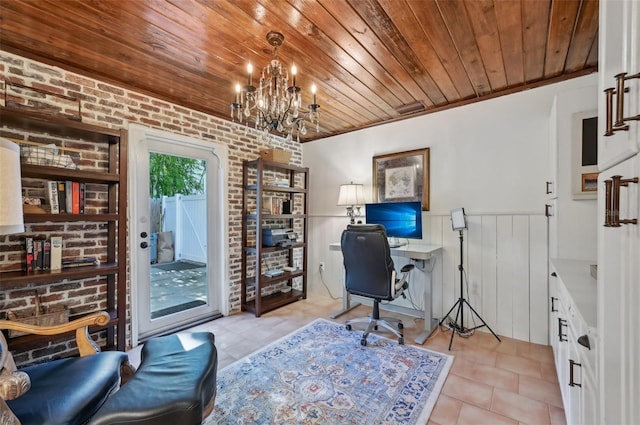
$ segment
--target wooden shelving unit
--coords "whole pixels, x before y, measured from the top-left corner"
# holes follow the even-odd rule
[[[107,284],[106,299],[107,311],[112,319],[104,328],[90,328],[91,332],[107,329],[107,349],[125,350],[126,337],[126,267],[127,139],[125,130],[116,130],[91,125],[61,117],[35,112],[22,108],[0,107],[0,125],[15,130],[93,143],[105,144],[108,152],[108,161],[105,172],[82,170],[76,170],[46,166],[30,165],[21,165],[22,178],[49,180],[70,180],[88,183],[105,184],[107,193],[107,210],[101,214],[24,214],[25,223],[105,222],[107,236],[106,261],[99,265],[65,269],[28,272],[24,271],[0,273],[0,290],[24,288],[33,288],[65,280],[71,281],[100,276],[105,276]],[[27,335],[10,339],[10,348],[26,350],[35,348],[44,342],[53,340],[50,336]],[[64,339],[68,336],[55,337]]]
[[[242,258],[242,292],[241,301],[243,310],[253,312],[257,318],[267,312],[307,297],[307,270],[308,200],[309,172],[308,168],[273,162],[259,158],[252,161],[245,161],[243,169],[243,222],[242,243],[243,247]],[[264,228],[284,227],[295,230],[298,236],[297,241],[287,246],[264,246],[262,234]],[[279,256],[288,264],[277,264],[277,268],[284,266],[297,267],[295,271],[286,271],[281,275],[274,277],[264,276],[266,262],[264,257]],[[281,200],[290,202],[290,213],[265,213],[265,197],[275,197]],[[288,186],[270,184],[267,177],[288,182]],[[254,293],[253,299],[248,298],[249,291]]]

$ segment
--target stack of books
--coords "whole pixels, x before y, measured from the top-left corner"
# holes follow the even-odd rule
[[[99,265],[100,261],[94,257],[85,257],[70,259],[62,259],[62,237],[55,237],[53,236],[48,239],[42,239],[30,237],[25,237],[25,270],[28,272],[50,270],[57,270],[65,268]]]
[[[85,197],[86,187],[85,183],[73,181],[47,181],[47,201],[50,208],[50,213],[55,214],[63,213],[76,214],[84,214],[85,210]]]

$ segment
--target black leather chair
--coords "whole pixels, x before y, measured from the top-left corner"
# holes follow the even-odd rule
[[[401,268],[402,275],[399,280],[396,276],[395,267],[391,256],[385,228],[381,225],[350,225],[342,232],[341,245],[344,260],[346,289],[349,294],[361,296],[373,299],[373,310],[372,315],[366,318],[350,319],[345,323],[348,330],[352,330],[352,324],[359,323],[368,323],[360,342],[363,346],[367,346],[367,337],[372,331],[382,327],[394,333],[398,338],[399,344],[404,344],[403,327],[402,321],[394,318],[380,317],[379,308],[380,301],[391,301],[404,294],[404,290],[408,288],[407,278],[414,265],[408,264]]]

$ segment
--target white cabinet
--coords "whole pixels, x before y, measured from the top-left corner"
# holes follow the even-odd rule
[[[596,315],[596,282],[590,275],[590,262],[578,260],[565,260],[553,259],[550,266],[551,271],[550,284],[550,335],[567,424],[598,424],[597,407],[598,386],[597,379],[597,353],[598,337],[595,327],[597,322]]]
[[[640,343],[640,258],[640,226],[632,221],[640,218],[639,184],[633,180],[640,176],[640,121],[631,119],[616,124],[617,118],[632,118],[640,116],[640,0],[602,0],[600,4],[599,43],[599,129],[598,150],[600,175],[598,185],[598,318],[599,339],[597,377],[598,385],[598,418],[600,423],[640,424]],[[608,131],[608,120],[614,129],[627,126],[626,130]],[[624,82],[624,94],[618,84]],[[621,73],[626,73],[622,82]]]
[[[601,173],[599,177],[599,197],[598,220],[599,224],[598,245],[598,327],[601,331],[600,371],[599,380],[600,385],[601,423],[632,424],[640,424],[640,412],[638,408],[640,397],[640,333],[637,329],[640,324],[640,225],[629,222],[640,217],[640,207],[639,184],[632,181],[640,175],[640,153]],[[616,197],[614,193],[607,198],[605,182],[615,178],[628,182],[613,191],[619,192],[619,207],[615,208],[618,212],[614,214],[622,224],[605,226],[607,211],[606,199]]]
[[[603,170],[637,153],[640,147],[640,121],[629,119],[622,121],[623,118],[639,117],[640,110],[640,0],[602,0],[600,4],[599,19],[599,93],[598,117],[599,136],[598,147],[598,168]],[[621,95],[619,83],[623,83],[626,92]],[[612,117],[608,121],[607,116]]]

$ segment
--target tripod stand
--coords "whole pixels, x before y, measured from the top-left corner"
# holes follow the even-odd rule
[[[455,321],[452,325],[452,332],[449,347],[449,352],[451,349],[454,334],[457,332],[462,335],[484,326],[490,331],[500,343],[500,339],[474,309],[464,297],[463,287],[464,279],[463,256],[463,230],[459,230],[460,250],[460,263],[458,267],[460,274],[460,297],[440,322],[439,325],[442,325],[452,311],[457,307],[456,317]],[[471,328],[465,328],[464,321],[464,307],[465,303],[472,312],[483,324]],[[458,318],[460,318],[460,321],[458,325]]]

